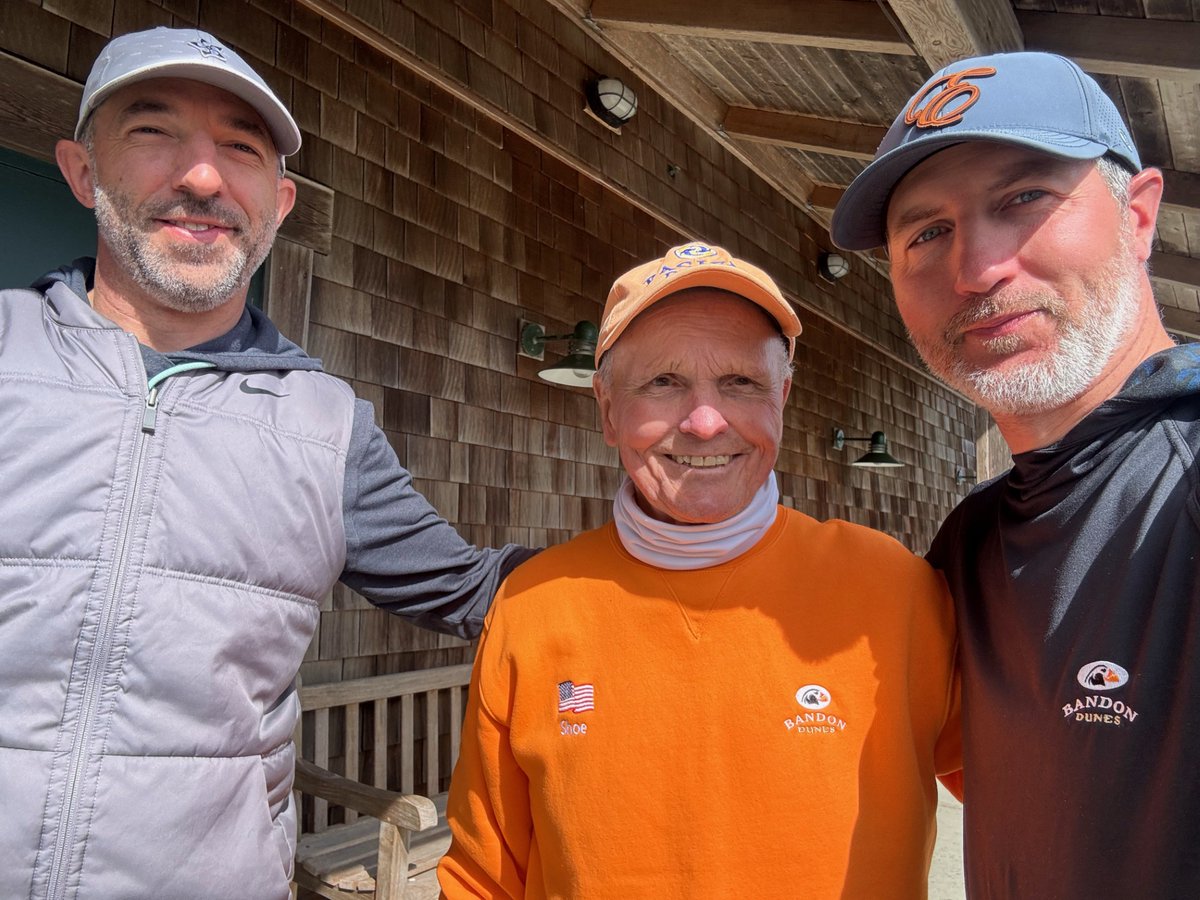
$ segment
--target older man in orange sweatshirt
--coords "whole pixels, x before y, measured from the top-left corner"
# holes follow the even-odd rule
[[[615,282],[602,317],[594,385],[606,441],[617,448],[628,477],[615,500],[613,522],[541,554],[508,577],[487,620],[475,667],[460,758],[451,787],[449,815],[454,841],[438,873],[445,897],[924,898],[935,829],[935,777],[960,767],[952,610],[943,583],[926,563],[880,532],[839,521],[820,523],[780,504],[773,468],[780,444],[799,320],[769,275],[719,248],[693,242],[632,270]]]

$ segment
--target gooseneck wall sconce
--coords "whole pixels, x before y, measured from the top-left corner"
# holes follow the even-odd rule
[[[522,322],[519,340],[519,354],[543,361],[546,343],[554,341],[568,341],[566,356],[558,362],[539,371],[538,376],[547,382],[574,387],[590,388],[596,368],[594,355],[598,337],[598,327],[594,324],[585,320],[576,323],[574,330],[571,334],[559,335],[546,335],[544,327],[536,323]]]
[[[869,442],[869,451],[851,465],[858,467],[881,468],[894,468],[901,467],[905,465],[887,452],[887,440],[884,431],[875,431],[869,437],[863,436],[848,436],[839,428],[833,428],[833,447],[837,450],[842,450],[846,442]]]
[[[637,110],[637,99],[634,91],[617,78],[604,77],[590,80],[585,86],[585,94],[587,101],[586,110],[610,128],[617,129],[632,119]]]

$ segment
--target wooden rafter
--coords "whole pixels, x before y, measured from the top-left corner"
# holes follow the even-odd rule
[[[845,192],[844,188],[823,184],[815,184],[809,199],[812,206],[822,209],[833,210]]]
[[[1019,10],[1016,15],[1028,48],[1055,52],[1072,58],[1091,73],[1194,82],[1200,80],[1200,23],[1194,22]]]
[[[850,0],[743,0],[735,4],[697,3],[692,0],[592,0],[589,11],[591,19],[606,28],[716,38],[728,41],[734,40],[807,46],[896,55],[913,55],[914,51],[878,4]]]
[[[793,147],[809,151],[870,161],[887,128],[797,114],[730,106],[721,125],[727,134],[734,137]]]
[[[910,36],[914,46],[933,72],[962,57],[1003,51],[1021,50],[1025,44],[1009,0],[889,0],[889,7]]]

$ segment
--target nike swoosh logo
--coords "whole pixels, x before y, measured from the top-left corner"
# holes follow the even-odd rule
[[[288,396],[288,394],[280,394],[266,389],[254,387],[245,380],[239,383],[239,390],[244,393],[252,395],[267,395],[278,398],[283,398]]]

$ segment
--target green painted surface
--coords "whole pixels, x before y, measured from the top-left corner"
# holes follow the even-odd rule
[[[82,256],[94,256],[96,247],[95,226],[92,211],[83,207],[76,201],[56,167],[0,147],[0,209],[4,213],[0,220],[0,287],[25,287],[46,272]]]

